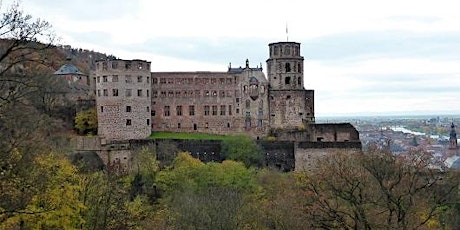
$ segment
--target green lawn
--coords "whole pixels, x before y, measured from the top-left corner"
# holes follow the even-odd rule
[[[171,139],[198,140],[223,140],[227,139],[232,136],[226,135],[218,135],[199,133],[185,133],[165,132],[154,132],[150,135],[149,139]]]

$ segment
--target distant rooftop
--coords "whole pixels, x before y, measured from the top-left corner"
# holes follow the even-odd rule
[[[68,63],[69,64],[65,64],[59,68],[55,73],[54,71],[54,75],[85,75],[85,74],[79,71],[77,67],[73,65]]]

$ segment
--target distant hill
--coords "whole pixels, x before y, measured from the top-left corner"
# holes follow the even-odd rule
[[[69,45],[61,45],[55,47],[55,55],[49,58],[54,61],[52,67],[57,70],[61,66],[66,63],[67,63],[67,59],[70,59],[70,62],[79,68],[80,71],[84,73],[89,75],[90,71],[95,70],[95,60],[117,59],[114,55],[102,53],[96,51],[79,48],[74,48]]]

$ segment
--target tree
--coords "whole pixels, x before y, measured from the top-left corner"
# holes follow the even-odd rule
[[[221,163],[217,163],[213,162],[205,164],[186,153],[179,153],[174,162],[171,168],[161,171],[158,175],[157,183],[164,192],[162,202],[164,208],[160,213],[164,214],[156,217],[162,217],[164,221],[159,221],[175,229],[236,229],[243,224],[244,217],[243,212],[248,196],[257,190],[257,186],[254,179],[253,170],[246,168],[243,163],[229,160]]]
[[[82,134],[97,134],[98,122],[97,117],[97,113],[96,108],[92,108],[90,109],[89,109],[78,112],[75,118],[75,128]]]
[[[51,25],[47,22],[40,19],[35,20],[29,15],[22,12],[19,8],[19,3],[14,3],[3,13],[3,17],[0,20],[0,96],[0,108],[7,104],[20,99],[24,96],[34,91],[36,88],[33,82],[33,73],[47,67],[46,51],[51,48],[54,41],[54,35],[51,31]]]
[[[15,178],[11,180],[0,180],[1,195],[0,204],[0,229],[26,228],[41,229],[63,229],[76,228],[81,224],[83,220],[79,212],[86,208],[79,199],[80,188],[80,179],[74,166],[72,166],[68,160],[58,154],[53,153],[49,154],[45,154],[35,158],[33,165],[29,166],[28,172],[20,171],[28,176],[17,174]],[[18,160],[24,156],[21,152],[16,152],[15,157]]]
[[[384,153],[372,150],[363,154],[344,154],[338,153],[324,159],[318,163],[318,171],[313,173],[306,173],[302,181],[307,201],[306,209],[309,218],[315,228],[368,229],[413,229],[437,226],[436,228],[441,228],[439,219],[447,206],[455,200],[459,184],[454,174],[446,173],[431,168],[428,156],[422,153],[414,153],[407,157],[395,156],[390,153]]]
[[[237,136],[232,136],[222,141],[222,152],[223,156],[227,159],[243,162],[247,167],[253,166],[257,167],[261,167],[263,164],[263,156],[258,146],[249,136],[243,135],[235,135]]]

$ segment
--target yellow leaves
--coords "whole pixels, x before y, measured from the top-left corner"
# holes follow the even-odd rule
[[[24,209],[14,211],[13,215],[9,216],[4,223],[0,224],[0,228],[17,225],[22,222],[31,229],[47,229],[51,228],[66,229],[70,229],[78,227],[83,221],[79,213],[86,208],[79,200],[80,186],[80,179],[74,166],[63,156],[52,153],[38,156],[29,170],[27,175],[34,187],[31,197]]]

